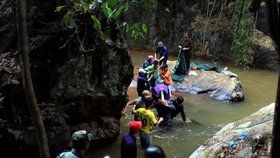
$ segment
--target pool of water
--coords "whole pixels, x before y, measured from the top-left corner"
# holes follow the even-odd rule
[[[176,95],[181,95],[185,98],[184,105],[185,111],[188,117],[200,123],[201,125],[193,123],[193,124],[184,124],[179,114],[173,121],[173,126],[171,130],[167,131],[157,131],[152,134],[153,143],[160,145],[164,150],[168,158],[178,158],[189,157],[193,151],[197,149],[205,140],[211,137],[226,124],[242,118],[275,101],[277,81],[277,73],[265,70],[251,69],[244,70],[244,69],[234,67],[223,64],[221,67],[227,66],[229,70],[237,74],[242,83],[245,94],[245,101],[238,103],[232,103],[224,101],[218,101],[202,94],[176,93]],[[88,155],[88,157],[102,158],[106,155],[108,155],[112,158],[120,158],[120,140],[122,134],[128,131],[128,122],[134,118],[129,113],[121,119],[121,134],[116,142],[109,146],[97,149]],[[150,52],[134,51],[130,53],[135,67],[139,67],[145,59]],[[128,92],[131,101],[136,97],[136,91],[130,88]],[[138,143],[138,157],[143,157],[143,152],[139,144],[139,139],[137,139]],[[196,60],[194,61],[206,63],[207,61]],[[175,60],[177,57],[171,57],[171,60]]]

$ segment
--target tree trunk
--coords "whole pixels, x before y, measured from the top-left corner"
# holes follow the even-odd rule
[[[272,38],[276,44],[276,48],[278,55],[278,64],[279,62],[280,51],[279,53],[280,46],[280,20],[280,11],[279,13],[280,8],[280,4],[278,0],[266,0],[266,3],[268,15],[268,21],[270,32]],[[279,148],[280,146],[280,78],[279,74],[280,72],[278,67],[278,77],[277,96],[275,105],[274,118],[273,129],[272,136],[272,140],[271,157],[274,158],[279,158],[280,156]]]
[[[18,38],[19,44],[18,42],[19,49],[23,62],[23,76],[25,93],[29,110],[34,124],[35,126],[35,130],[37,142],[39,146],[40,154],[40,156],[44,158],[50,158],[48,143],[47,135],[44,126],[42,119],[41,112],[38,106],[33,87],[30,70],[29,61],[29,51],[27,43],[28,41],[27,33],[26,20],[26,0],[17,0],[17,28]]]

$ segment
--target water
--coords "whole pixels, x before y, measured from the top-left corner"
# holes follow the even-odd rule
[[[203,143],[207,139],[211,137],[226,124],[242,118],[275,101],[277,81],[277,73],[269,71],[253,69],[245,70],[225,65],[221,66],[228,66],[228,70],[229,70],[237,74],[242,83],[245,94],[245,101],[240,103],[231,103],[223,101],[218,101],[208,97],[209,96],[184,93],[175,93],[182,95],[185,99],[184,104],[185,112],[187,113],[187,117],[192,118],[203,125],[191,124],[184,124],[179,114],[173,121],[173,127],[171,130],[162,132],[159,131],[152,134],[154,143],[160,145],[164,150],[168,158],[182,158],[187,157]],[[118,140],[112,145],[98,149],[89,154],[88,157],[102,158],[107,154],[112,158],[120,158],[120,143],[121,135],[120,135]],[[133,62],[136,67],[140,66],[149,53],[145,52],[133,52],[131,54]],[[128,121],[133,120],[133,116],[129,113],[121,119],[121,134],[125,133],[128,129]],[[129,89],[130,101],[136,97],[136,91],[133,89]],[[143,157],[143,152],[140,146],[138,146],[138,157]],[[176,56],[171,59],[176,59]],[[202,62],[201,60],[196,62]],[[138,138],[138,144],[140,143]]]

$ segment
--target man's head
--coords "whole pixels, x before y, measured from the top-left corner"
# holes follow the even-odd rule
[[[159,61],[158,60],[154,60],[153,63],[154,67],[158,67]]]
[[[163,47],[163,42],[161,41],[158,42],[158,47]]]
[[[178,96],[176,99],[176,101],[179,105],[180,104],[184,102],[184,98],[182,96]]]
[[[148,96],[152,96],[151,95],[150,91],[146,90],[145,89],[142,93],[142,97],[144,98]]]
[[[184,32],[184,37],[185,39],[189,39],[189,33],[188,32]]]
[[[166,156],[163,150],[160,146],[156,145],[149,145],[145,150],[144,158],[166,158]]]
[[[142,123],[139,121],[133,121],[129,123],[129,132],[132,134],[138,133],[142,126]]]
[[[151,96],[147,96],[146,98],[145,96],[144,102],[147,110],[148,109],[152,109],[153,107],[153,101],[154,101],[152,97]]]
[[[146,71],[144,69],[140,68],[138,72],[139,75],[142,76],[146,74]]]
[[[149,55],[147,58],[147,59],[149,62],[153,62],[154,60],[154,59],[153,55]]]
[[[75,150],[80,150],[84,149],[86,150],[89,146],[90,143],[93,139],[93,135],[89,133],[85,130],[81,130],[74,132],[72,135],[72,144],[73,148],[77,149]]]

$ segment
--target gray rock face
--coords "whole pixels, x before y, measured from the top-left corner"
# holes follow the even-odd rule
[[[209,158],[228,157],[239,157],[241,158],[250,157],[254,154],[259,154],[259,152],[256,152],[256,146],[258,149],[258,145],[262,145],[260,150],[266,150],[265,155],[263,151],[261,155],[264,157],[268,157],[267,151],[268,147],[264,148],[269,141],[272,130],[273,117],[274,113],[274,108],[275,104],[273,103],[242,119],[232,123],[230,123],[225,126],[219,131],[211,138],[209,139],[195,151],[191,154],[190,158],[200,158],[205,157]],[[235,141],[237,144],[236,148],[229,147],[229,141]],[[247,130],[248,136],[242,139],[238,136]],[[260,142],[259,139],[264,139],[267,138],[268,140],[263,142],[263,144],[259,143],[256,144],[255,142]]]
[[[61,26],[61,21],[63,16],[58,13],[54,12],[57,4],[52,1],[36,1],[28,3],[27,19],[29,42],[31,70],[34,88],[38,102],[42,111],[45,125],[47,130],[52,157],[63,150],[64,144],[68,144],[72,132],[79,129],[86,129],[92,133],[95,137],[93,144],[107,144],[116,140],[119,134],[120,126],[120,113],[127,100],[127,88],[133,77],[133,67],[127,47],[120,31],[114,22],[109,22],[105,19],[101,19],[102,30],[107,37],[106,41],[99,40],[93,26],[93,22],[90,15],[78,15],[76,23],[79,30],[77,34],[74,29],[69,29]],[[21,73],[13,74],[6,70],[1,68],[1,74],[6,74],[0,77],[1,81],[0,86],[0,98],[5,97],[1,105],[5,108],[0,110],[0,131],[5,131],[6,134],[0,133],[1,145],[5,146],[3,139],[8,140],[6,136],[11,136],[11,141],[15,142],[23,150],[35,144],[34,131],[24,95],[24,90],[22,86]],[[4,52],[8,50],[15,52],[17,44],[15,21],[15,12],[9,10],[14,4],[9,1],[5,1],[4,7],[0,9],[1,14],[0,21],[2,27],[0,37],[0,50]],[[18,62],[18,53],[10,59]],[[30,140],[25,139],[24,135],[29,135]],[[18,137],[14,133],[20,133]],[[13,84],[15,80],[18,84]]]
[[[225,73],[218,73],[214,71],[196,71],[197,75],[191,75],[185,76],[184,81],[181,83],[174,83],[173,88],[174,91],[185,92],[200,94],[204,93],[210,97],[211,97],[218,100],[223,100],[236,102],[245,100],[244,99],[244,94],[241,82],[235,74],[228,72],[230,71],[225,71]]]
[[[276,51],[274,42],[273,41],[270,37],[266,35],[262,32],[258,30],[254,30],[253,33],[253,49],[255,53],[254,60],[254,65],[255,67],[266,68],[273,70],[278,70],[279,67],[277,51]]]

